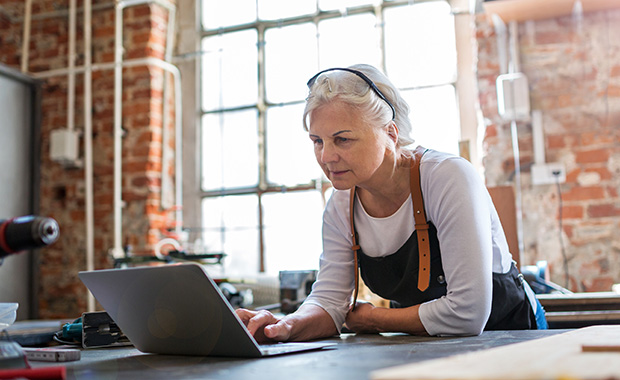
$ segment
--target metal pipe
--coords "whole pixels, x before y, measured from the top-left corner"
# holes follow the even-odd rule
[[[500,69],[500,74],[508,73],[509,69],[509,58],[507,50],[507,33],[506,26],[503,20],[497,14],[493,14],[492,17],[493,24],[496,35],[498,54],[498,58]]]
[[[175,105],[175,198],[176,213],[175,218],[176,222],[175,227],[176,236],[180,236],[182,229],[182,154],[182,135],[180,135],[181,128],[180,124],[181,118],[181,108]],[[168,22],[166,42],[165,62],[172,62],[173,56],[174,36],[176,16],[176,7],[168,7]],[[167,91],[167,80],[164,83],[164,120],[168,121],[168,110],[166,98]],[[181,99],[180,78],[175,81],[175,100]],[[164,147],[167,156],[169,149],[167,143]],[[161,196],[163,201],[165,188],[162,185],[162,192]],[[162,179],[167,178],[166,173],[162,173]]]
[[[511,73],[515,73],[520,72],[520,60],[518,44],[518,24],[515,20],[509,22],[509,33],[510,65],[510,69],[509,67]]]
[[[517,235],[520,254],[524,254],[523,227],[522,192],[521,183],[521,176],[520,157],[518,136],[517,125],[515,117],[515,112],[513,109],[513,118],[511,122],[511,136],[515,168],[515,191],[516,213]],[[520,61],[518,45],[518,25],[516,21],[509,22],[509,63],[508,67],[509,73],[518,73],[520,69]],[[513,93],[512,97],[513,101],[513,107],[517,96]]]
[[[161,160],[162,158],[161,173],[162,183],[160,191],[161,203],[161,208],[164,210],[170,208],[170,205],[167,199],[166,193],[170,182],[169,178],[166,174],[167,164],[169,155],[169,135],[167,126],[168,122],[169,109],[167,99],[168,90],[167,73],[165,71],[162,87],[162,99],[163,103],[162,108],[162,151]],[[168,10],[168,21],[165,53],[164,58],[167,62],[171,62],[172,58],[172,50],[174,34],[175,10],[174,8]]]
[[[122,229],[122,186],[121,182],[122,170],[121,156],[122,152],[122,68],[123,53],[122,34],[123,28],[122,24],[123,20],[123,7],[120,6],[121,2],[119,1],[115,10],[115,47],[114,70],[114,155],[113,175],[114,177],[113,206],[113,214],[114,226],[112,256],[116,258],[121,258],[124,254],[122,247],[121,237]]]
[[[126,60],[121,63],[122,67],[133,67],[141,65],[151,65],[156,66],[172,73],[173,72],[179,70],[176,66],[170,63],[164,61],[158,58],[150,57],[140,58],[130,60]],[[66,68],[62,69],[57,69],[33,73],[28,73],[33,77],[39,79],[44,79],[59,76],[67,75],[69,69]],[[109,62],[105,63],[99,63],[91,64],[91,70],[94,72],[114,69],[116,65],[114,62]],[[74,70],[77,73],[83,73],[87,70],[85,66],[76,66]]]
[[[41,12],[31,16],[31,20],[43,20],[53,18],[67,17],[69,13],[69,9],[67,8],[63,10],[52,11],[48,12]],[[91,10],[95,11],[96,10],[98,11],[114,7],[114,0],[112,0],[111,2],[98,4],[91,6]],[[13,23],[22,22],[26,19],[22,17],[12,17],[4,12],[6,16],[8,16]],[[78,13],[83,11],[83,8],[78,7],[77,10]],[[2,12],[2,7],[0,7],[0,12]]]
[[[84,0],[84,108],[84,123],[85,189],[86,247],[86,270],[90,271],[95,269],[94,266],[94,200],[93,177],[92,114],[92,72],[91,68],[92,60],[91,48],[92,42],[92,13],[91,0]],[[89,292],[87,308],[91,312],[95,311],[95,300],[92,294]]]
[[[32,0],[26,0],[25,9],[24,25],[22,45],[22,54],[21,71],[25,74],[28,70],[29,53],[30,31],[31,27],[32,5]]]
[[[74,68],[75,68],[76,46],[76,18],[77,0],[70,0],[69,25],[69,38],[68,65],[67,106],[67,129],[72,132],[74,128],[74,115],[75,107],[74,109],[75,95],[75,73]]]
[[[521,184],[521,176],[520,157],[517,124],[516,120],[511,120],[511,138],[515,169],[515,204],[516,212],[517,234],[519,250],[520,255],[524,254],[523,229],[522,197]]]

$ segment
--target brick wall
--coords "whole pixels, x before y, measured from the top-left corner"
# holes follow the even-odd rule
[[[542,111],[547,162],[562,162],[567,170],[567,182],[561,185],[561,220],[560,215],[560,196],[555,185],[531,185],[530,169],[533,160],[531,124],[526,121],[518,124],[522,182],[524,249],[521,262],[532,264],[539,260],[547,260],[551,267],[551,280],[561,285],[566,285],[561,243],[568,258],[569,288],[574,291],[609,291],[612,284],[620,282],[620,236],[617,232],[620,222],[620,138],[620,39],[620,10],[585,14],[582,18],[565,17],[518,23],[521,71],[528,77],[531,107]],[[509,123],[504,122],[498,117],[495,84],[499,71],[496,34],[484,14],[477,18],[476,40],[478,45],[478,61],[477,68],[480,106],[485,119],[484,154],[485,177],[489,185],[514,184],[514,167]]]
[[[83,169],[66,169],[49,159],[49,138],[51,130],[67,127],[67,76],[55,76],[45,80],[42,89],[42,149],[40,214],[53,217],[59,222],[61,229],[60,239],[53,245],[42,250],[40,256],[39,318],[72,318],[86,311],[86,290],[77,277],[77,272],[86,268],[85,213],[85,182]],[[154,244],[162,238],[161,230],[167,226],[169,213],[161,208],[162,164],[162,111],[164,74],[161,69],[149,66],[137,66],[123,70],[123,164],[122,197],[125,203],[123,214],[123,243],[132,245],[134,254],[152,254]],[[92,77],[93,150],[94,168],[95,268],[104,268],[113,266],[109,251],[113,246],[113,158],[114,72],[110,69],[94,71]],[[37,0],[33,2],[33,18],[31,32],[29,73],[38,73],[67,67],[68,37],[68,14],[53,14],[49,13],[68,9],[69,1]],[[124,10],[124,34],[125,59],[149,57],[163,58],[167,21],[167,11],[157,5],[139,5]],[[24,0],[0,0],[0,61],[19,70],[21,63]],[[92,64],[111,63],[114,59],[114,2],[109,0],[93,1],[92,46]],[[81,132],[84,128],[83,105],[83,74],[76,76],[75,128]],[[83,12],[77,14],[77,66],[83,65]],[[168,126],[170,136],[174,136],[171,113]],[[46,18],[36,18],[47,13]]]

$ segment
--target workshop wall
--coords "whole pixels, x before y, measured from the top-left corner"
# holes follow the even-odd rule
[[[561,243],[569,260],[570,288],[575,291],[604,291],[620,281],[620,237],[616,232],[620,223],[620,148],[618,132],[620,127],[620,39],[620,10],[586,14],[580,19],[565,17],[518,24],[521,70],[528,76],[532,109],[542,109],[547,162],[562,162],[567,167],[567,182],[561,185],[561,219],[559,215],[560,199],[555,185],[531,185],[530,166],[533,160],[531,124],[524,122],[518,124],[522,179],[524,241],[523,264],[546,260],[551,264],[551,280],[565,286]],[[49,159],[50,131],[67,126],[67,76],[55,76],[45,80],[43,87],[41,192],[40,214],[55,217],[61,227],[60,240],[40,253],[39,318],[72,318],[86,310],[86,290],[76,276],[85,266],[84,171],[79,168],[67,169]],[[162,134],[163,71],[155,67],[146,66],[123,69],[123,127],[126,132],[123,142],[123,243],[132,246],[134,254],[152,254],[154,244],[161,239],[172,215],[161,207],[162,164]],[[484,147],[485,176],[489,186],[514,184],[514,166],[509,124],[498,117],[495,80],[499,74],[496,34],[486,15],[477,15],[476,22],[478,97],[485,126]],[[95,185],[95,255],[97,268],[109,267],[113,264],[108,250],[112,247],[113,141],[113,70],[93,72],[93,142]],[[28,72],[38,73],[67,67],[68,31],[67,1],[38,0],[33,2],[33,11]],[[125,58],[163,57],[167,19],[166,11],[154,4],[129,8],[124,13],[124,36]],[[0,62],[19,69],[21,64],[24,0],[0,0]],[[114,57],[114,0],[93,0],[93,64],[113,62]],[[78,74],[76,79],[75,128],[83,131],[83,76]],[[83,65],[83,13],[77,12],[77,66]],[[166,175],[173,177],[173,171],[165,170]]]
[[[78,271],[86,269],[85,210],[85,181],[83,168],[65,168],[49,159],[50,131],[67,127],[67,75],[57,75],[44,80],[42,91],[42,110],[40,214],[53,217],[60,223],[60,240],[41,251],[39,257],[39,318],[72,318],[86,311],[86,290],[77,277]],[[164,74],[160,68],[148,66],[137,66],[123,70],[123,122],[124,135],[122,153],[123,243],[132,247],[134,255],[152,254],[154,244],[161,240],[173,214],[161,208],[162,164],[162,111]],[[95,268],[110,268],[113,264],[109,250],[113,247],[113,163],[114,71],[109,69],[93,71],[93,109],[94,208],[95,222]],[[28,72],[37,73],[66,68],[68,64],[68,1],[38,0],[33,2]],[[124,11],[123,40],[126,59],[150,57],[163,58],[168,14],[164,8],[154,4],[129,7]],[[23,34],[24,0],[0,0],[0,61],[19,70],[21,63],[21,50]],[[111,63],[114,59],[114,0],[93,1],[92,28],[92,64]],[[76,76],[75,129],[84,131],[83,75],[79,72]],[[82,1],[78,1],[76,54],[76,66],[84,65],[83,23]],[[172,89],[170,101],[170,148],[174,149]],[[165,174],[173,180],[173,172],[166,169]],[[167,88],[173,89],[171,81]]]
[[[560,162],[566,166],[567,180],[561,186],[561,199],[556,185],[532,185],[530,167],[533,161],[532,129],[530,122],[519,122],[517,127],[522,175],[523,231],[524,250],[522,264],[533,264],[540,259],[549,261],[552,281],[566,287],[562,244],[568,261],[569,288],[574,291],[609,291],[613,283],[620,283],[620,236],[617,232],[620,222],[620,39],[620,9],[573,16],[518,23],[518,33],[521,70],[529,80],[531,109],[542,111],[547,162]],[[510,122],[502,121],[498,115],[495,81],[500,72],[496,34],[486,15],[479,15],[476,20],[478,53],[477,70],[480,106],[485,121],[484,152],[485,177],[489,186],[514,184],[514,162],[512,152]]]

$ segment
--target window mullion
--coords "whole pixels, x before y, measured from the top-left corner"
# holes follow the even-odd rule
[[[384,7],[382,6],[383,2],[379,5],[375,6],[375,16],[377,21],[379,37],[380,51],[381,56],[380,67],[385,74],[386,70],[385,41],[385,23],[383,15],[383,11]]]
[[[259,179],[258,188],[258,225],[259,253],[258,264],[260,273],[265,272],[264,226],[262,194],[267,188],[267,173],[266,166],[267,162],[266,157],[267,153],[266,140],[266,89],[265,54],[265,29],[263,25],[259,23],[257,27],[258,35],[257,63],[258,65],[258,97],[257,101],[258,113],[258,151],[259,155],[258,160]]]
[[[259,145],[258,149],[259,155],[258,159],[259,167],[259,189],[264,189],[267,187],[266,166],[266,111],[267,107],[266,102],[266,82],[265,59],[265,28],[260,23],[258,26],[258,46],[257,53],[258,75],[258,92],[257,97],[258,119],[258,139]]]

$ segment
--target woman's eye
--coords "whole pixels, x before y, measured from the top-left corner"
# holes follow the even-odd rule
[[[320,139],[315,139],[313,140],[312,140],[314,145],[318,145],[322,144],[322,140]]]
[[[338,137],[337,136],[336,141],[340,143],[344,143],[350,141],[348,138],[342,137]]]

